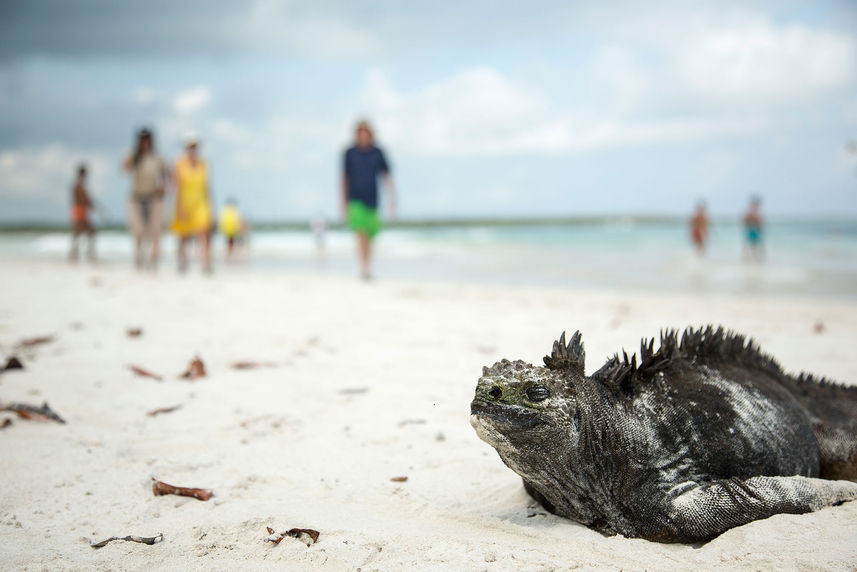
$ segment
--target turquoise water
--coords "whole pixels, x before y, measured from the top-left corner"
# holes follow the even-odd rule
[[[512,284],[529,284],[576,287],[633,288],[664,290],[687,290],[750,293],[777,293],[848,297],[857,296],[857,221],[770,223],[765,230],[765,262],[755,263],[742,260],[742,230],[737,223],[713,224],[707,253],[700,258],[690,246],[686,224],[675,222],[636,222],[630,219],[583,223],[507,226],[450,226],[385,230],[376,242],[376,273],[379,277]],[[255,269],[274,272],[292,270],[355,274],[353,237],[343,231],[326,232],[324,255],[320,257],[312,234],[304,231],[266,230],[252,234],[244,263]],[[0,234],[0,257],[64,261],[69,239],[66,233]],[[101,232],[98,245],[100,259],[107,264],[130,264],[131,240],[124,232]],[[162,247],[166,253],[165,266],[173,265],[174,240],[165,236]],[[216,253],[223,250],[218,240]]]
[[[690,247],[686,225],[678,223],[641,223],[616,221],[602,224],[564,225],[537,227],[458,229],[416,231],[420,241],[456,255],[446,262],[459,274],[475,279],[484,278],[506,282],[598,287],[665,289],[851,296],[857,295],[857,222],[774,223],[766,228],[764,244],[765,260],[762,264],[745,261],[742,256],[743,238],[741,225],[734,223],[713,224],[707,252],[701,257]]]

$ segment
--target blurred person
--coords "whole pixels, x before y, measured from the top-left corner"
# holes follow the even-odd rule
[[[709,227],[709,221],[706,210],[706,202],[700,201],[697,205],[696,210],[690,222],[690,233],[692,242],[700,255],[705,254],[706,244],[708,239]]]
[[[227,247],[226,260],[230,261],[234,255],[236,244],[240,244],[246,231],[247,227],[246,223],[241,215],[235,199],[229,198],[219,214],[219,231],[226,237]]]
[[[396,206],[395,189],[387,160],[382,150],[375,146],[373,133],[368,121],[362,120],[356,124],[355,143],[344,153],[341,202],[342,216],[347,219],[348,226],[356,233],[361,276],[365,280],[371,279],[371,241],[381,228],[381,222],[378,213],[378,189],[377,180],[380,175],[385,189],[389,196],[390,214],[395,218]]]
[[[323,261],[325,253],[325,239],[327,224],[325,217],[321,214],[318,214],[310,223],[311,230],[313,235],[319,262]]]
[[[761,198],[758,196],[753,196],[750,201],[750,205],[743,219],[745,233],[744,254],[745,259],[751,259],[757,261],[762,261],[764,257],[762,242],[763,234],[763,221],[760,210],[761,208]]]
[[[144,256],[144,243],[148,240],[150,244],[150,257],[147,265],[153,270],[157,270],[159,255],[163,213],[163,201],[168,174],[167,166],[163,159],[155,152],[154,137],[151,130],[144,128],[138,131],[135,151],[125,159],[123,165],[125,171],[131,175],[132,179],[131,195],[128,208],[128,222],[129,230],[135,239],[135,265],[139,270],[147,266]]]
[[[95,261],[95,229],[90,220],[89,215],[95,206],[89,194],[86,181],[87,177],[87,168],[85,164],[81,164],[77,169],[76,179],[72,190],[71,203],[72,242],[69,257],[70,261],[77,261],[79,255],[78,244],[80,236],[86,234],[88,238],[87,249],[87,258],[91,261]]]
[[[210,242],[213,226],[212,205],[207,164],[199,156],[200,139],[194,134],[189,134],[184,139],[185,153],[177,159],[174,169],[175,186],[176,192],[174,217],[172,227],[179,240],[178,249],[178,265],[180,273],[186,271],[188,266],[187,245],[194,240],[199,241],[202,267],[205,273],[212,273]]]

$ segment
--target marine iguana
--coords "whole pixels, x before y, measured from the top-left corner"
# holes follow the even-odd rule
[[[804,513],[857,498],[857,472],[857,387],[847,387],[808,375],[790,376],[749,338],[711,326],[701,329],[661,332],[660,349],[654,351],[654,340],[642,340],[639,358],[616,355],[588,378],[584,372],[585,351],[578,331],[566,345],[565,334],[554,344],[551,355],[544,358],[545,368],[506,359],[484,368],[471,405],[471,423],[479,436],[496,449],[503,462],[523,478],[526,491],[550,511],[606,533],[666,542],[705,542],[733,527],[781,513]]]

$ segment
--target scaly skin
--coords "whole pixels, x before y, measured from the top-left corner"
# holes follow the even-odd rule
[[[804,513],[857,498],[857,484],[840,479],[857,480],[857,390],[807,376],[793,377],[784,373],[776,362],[741,336],[710,328],[685,331],[680,341],[676,332],[662,333],[661,346],[655,353],[652,341],[642,343],[639,368],[635,359],[614,357],[592,376],[584,376],[584,350],[578,332],[566,346],[564,333],[545,360],[546,368],[506,359],[483,371],[471,407],[471,422],[480,437],[496,449],[504,463],[523,478],[526,490],[550,511],[606,533],[615,533],[665,542],[704,542],[735,526],[780,513]]]

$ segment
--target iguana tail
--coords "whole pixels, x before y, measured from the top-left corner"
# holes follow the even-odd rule
[[[820,477],[825,479],[857,481],[857,386],[845,386],[804,374],[797,377],[789,377],[786,383],[792,393],[809,413],[815,435],[818,442],[821,458],[821,466]]]

